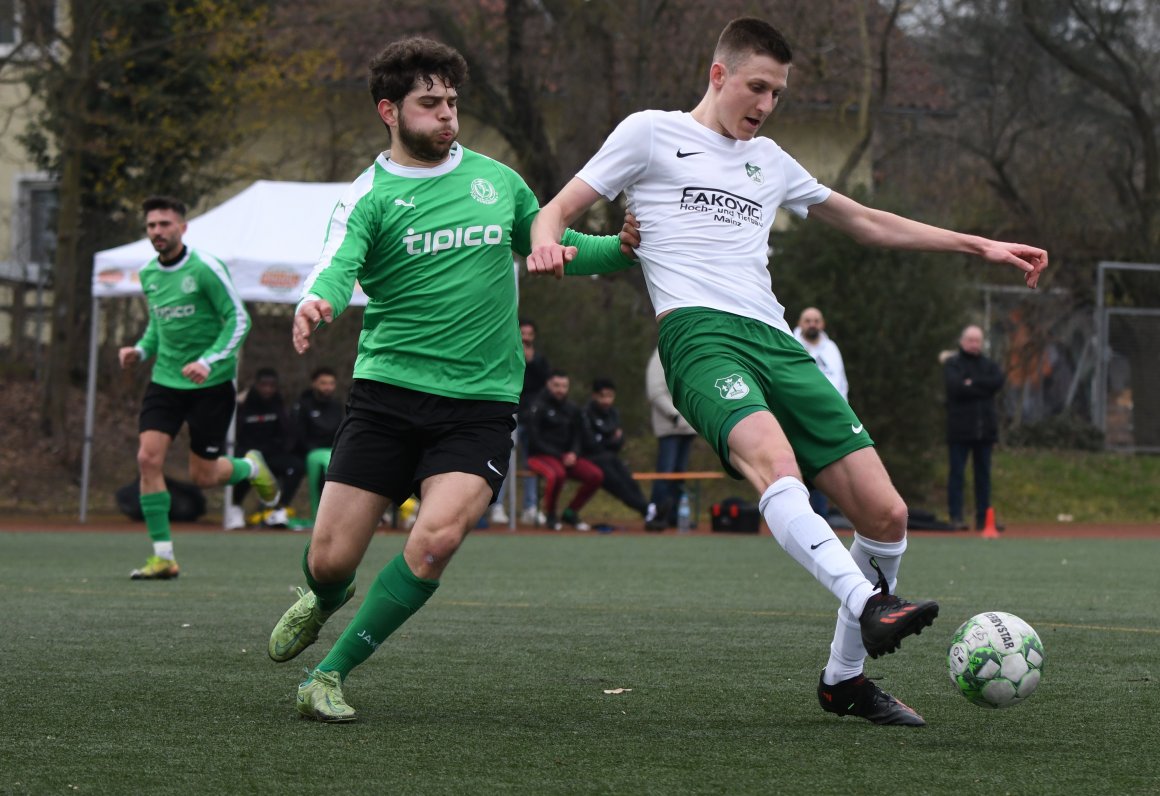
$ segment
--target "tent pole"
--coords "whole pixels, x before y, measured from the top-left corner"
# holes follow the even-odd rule
[[[87,522],[89,488],[90,484],[91,458],[95,417],[95,395],[97,379],[97,366],[98,334],[100,318],[100,307],[99,298],[94,295],[92,299],[88,366],[82,459],[82,470],[79,521],[83,524]]]

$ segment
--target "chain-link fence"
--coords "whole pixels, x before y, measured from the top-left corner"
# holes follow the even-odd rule
[[[1160,452],[1160,264],[1100,262],[1097,272],[1096,299],[1096,374],[1091,415],[1093,423],[1103,431],[1108,449],[1132,452]]]
[[[1009,432],[1062,418],[1087,418],[1090,413],[1094,364],[1093,347],[1093,325],[1091,311],[1066,290],[1027,291],[1026,287],[983,285],[981,289],[982,316],[988,355],[998,363],[1006,375],[1006,384],[1000,396],[1004,428]]]

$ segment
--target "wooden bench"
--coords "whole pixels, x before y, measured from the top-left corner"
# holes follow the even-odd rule
[[[689,490],[692,500],[692,514],[694,523],[700,512],[700,482],[704,480],[713,480],[726,478],[726,474],[721,471],[687,471],[666,473],[654,472],[636,472],[632,474],[635,481],[690,481],[693,487]],[[539,474],[527,469],[517,469],[516,476],[523,478],[539,478]]]

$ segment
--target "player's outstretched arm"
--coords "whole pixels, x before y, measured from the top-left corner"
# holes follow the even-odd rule
[[[883,211],[867,207],[834,191],[826,200],[810,207],[809,214],[849,235],[863,245],[898,249],[964,253],[976,255],[990,262],[1010,265],[1022,271],[1028,288],[1035,288],[1041,273],[1048,265],[1048,253],[1042,249],[1024,244],[997,241],[947,230]]]
[[[532,274],[552,274],[562,279],[565,264],[576,255],[576,247],[565,247],[560,242],[565,228],[594,203],[600,197],[596,191],[580,179],[574,178],[540,211],[531,227],[531,252],[526,259],[528,272]]]
[[[307,298],[299,303],[293,322],[292,335],[292,341],[297,354],[304,354],[311,346],[310,339],[313,333],[323,323],[333,323],[334,315],[331,304],[323,299]]]

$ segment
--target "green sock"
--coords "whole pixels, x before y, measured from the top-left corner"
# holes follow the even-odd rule
[[[306,469],[307,479],[309,483],[312,509],[312,515],[316,519],[325,477],[331,455],[331,449],[327,448],[313,449],[306,456]]]
[[[253,466],[247,459],[230,457],[228,460],[232,467],[232,471],[227,483],[230,485],[235,485],[250,478],[253,473]]]
[[[169,521],[169,515],[171,504],[171,498],[168,491],[148,493],[139,495],[139,502],[151,540],[155,542],[164,542],[171,541],[171,533]]]
[[[350,671],[369,657],[379,645],[425,604],[439,585],[439,581],[419,578],[412,573],[403,556],[399,554],[377,576],[358,611],[329,653],[317,667],[320,671],[338,671],[344,679]]]
[[[342,581],[331,583],[321,583],[314,579],[308,564],[308,555],[310,547],[309,542],[304,550],[302,561],[302,567],[308,586],[317,598],[317,604],[322,611],[327,612],[333,611],[342,606],[348,588],[355,579],[353,575]]]

